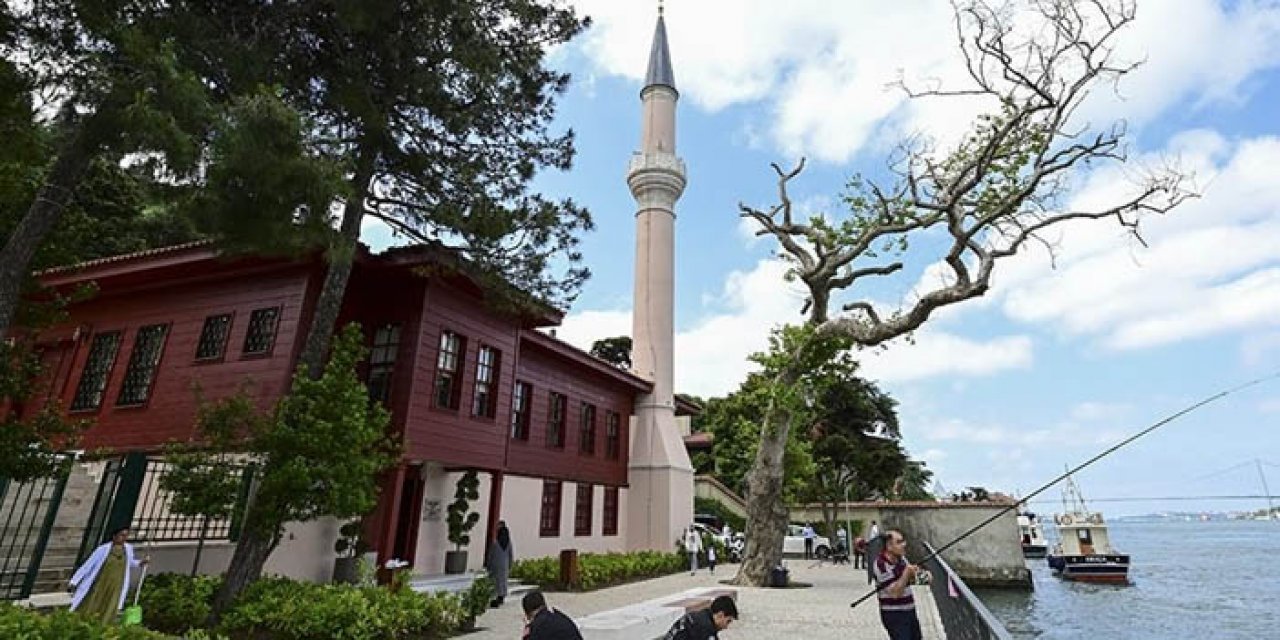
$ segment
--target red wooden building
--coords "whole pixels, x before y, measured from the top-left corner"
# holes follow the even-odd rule
[[[440,256],[421,246],[358,254],[339,321],[363,326],[370,350],[364,372],[373,400],[384,402],[403,441],[403,460],[384,478],[379,507],[365,522],[380,557],[413,561],[419,573],[439,572],[446,547],[443,507],[452,497],[455,477],[468,468],[483,471],[481,524],[473,533],[471,566],[481,563],[485,531],[506,519],[521,557],[547,555],[567,546],[591,551],[624,549],[629,424],[636,395],[650,390],[650,383],[537,330],[557,325],[562,315],[551,307],[495,307],[488,292],[473,279],[431,268]],[[39,273],[44,285],[66,290],[92,281],[99,288],[95,296],[70,308],[69,320],[39,334],[52,390],[71,416],[91,420],[82,448],[157,452],[168,442],[191,437],[198,396],[214,400],[245,388],[266,407],[286,393],[325,274],[322,260],[219,256],[211,244],[196,243],[104,259]],[[316,561],[315,551],[330,548],[336,523],[324,522],[292,530],[277,571],[321,580],[332,566],[331,551]]]

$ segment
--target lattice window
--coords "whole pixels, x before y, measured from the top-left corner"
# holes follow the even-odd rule
[[[575,536],[590,536],[592,532],[592,517],[594,486],[584,483],[578,483],[575,510]]]
[[[242,351],[244,355],[267,354],[271,349],[276,333],[280,312],[280,307],[256,309],[251,313]]]
[[[473,415],[492,418],[495,414],[496,404],[496,390],[499,378],[501,355],[498,350],[487,346],[481,346],[478,352],[475,383],[472,411]]]
[[[554,480],[544,480],[540,516],[540,537],[558,537],[560,528],[561,492],[561,482]]]
[[[567,399],[565,395],[554,392],[550,392],[549,412],[547,434],[547,446],[555,448],[563,448],[565,439],[565,424],[567,408]]]
[[[232,323],[232,313],[209,316],[205,318],[195,354],[195,360],[214,360],[223,358]]]
[[[606,536],[618,535],[618,506],[619,489],[616,487],[604,487],[603,522],[602,534]]]
[[[385,404],[389,402],[392,390],[392,379],[400,342],[401,324],[388,324],[378,328],[375,332],[372,346],[370,351],[367,384],[369,396],[373,400]]]
[[[518,381],[515,385],[513,392],[511,438],[528,441],[530,428],[530,406],[533,390],[530,384]]]
[[[584,402],[581,406],[580,418],[579,449],[580,453],[591,455],[595,455],[596,411],[596,406]]]
[[[620,415],[612,411],[606,411],[606,450],[605,454],[607,459],[616,460],[620,457],[621,445],[620,447],[621,440]]]
[[[135,406],[145,404],[149,396],[168,332],[169,324],[158,324],[141,327],[137,332],[131,355],[117,401],[117,406]]]
[[[72,411],[97,409],[101,405],[106,387],[121,343],[122,335],[119,331],[96,334],[93,339],[87,360],[70,407]]]
[[[465,350],[465,339],[452,331],[443,331],[441,334],[435,388],[435,405],[441,408],[458,409],[461,393],[461,373],[463,366]]]

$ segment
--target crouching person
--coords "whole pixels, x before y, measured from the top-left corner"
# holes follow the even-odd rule
[[[534,591],[525,595],[522,600],[522,606],[527,621],[524,632],[524,640],[584,640],[574,621],[565,614],[548,606],[543,595],[540,591]]]
[[[708,608],[686,614],[675,623],[662,640],[708,640],[712,638],[718,639],[718,632],[727,629],[738,616],[735,601],[729,596],[723,595],[714,599]]]

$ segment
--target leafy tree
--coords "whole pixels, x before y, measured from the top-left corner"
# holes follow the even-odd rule
[[[937,309],[985,295],[997,264],[1052,227],[1068,221],[1113,220],[1137,235],[1142,215],[1166,213],[1191,195],[1183,186],[1184,175],[1172,170],[1127,168],[1136,181],[1131,192],[1078,209],[1065,199],[1071,188],[1070,176],[1079,168],[1123,164],[1124,123],[1100,129],[1071,120],[1092,89],[1116,83],[1135,66],[1116,63],[1113,56],[1116,40],[1134,18],[1133,4],[1125,0],[1033,2],[1016,7],[994,6],[982,0],[966,0],[955,5],[958,40],[969,77],[965,85],[916,91],[902,85],[914,97],[985,97],[994,106],[953,149],[941,151],[921,137],[903,145],[890,161],[890,182],[884,185],[854,175],[842,200],[847,212],[840,218],[819,214],[806,221],[795,220],[787,185],[803,170],[804,162],[788,172],[775,164],[780,202],[766,211],[740,204],[741,215],[754,221],[778,242],[790,266],[788,278],[802,283],[808,293],[804,326],[787,330],[770,355],[775,362],[771,401],[763,415],[762,444],[747,480],[750,495],[747,555],[734,582],[762,586],[780,557],[786,513],[776,508],[783,491],[784,452],[802,407],[793,390],[808,371],[833,355],[833,342],[865,347],[879,345],[920,328]],[[871,300],[853,300],[831,311],[834,300],[871,278],[899,273],[911,255],[941,267],[943,276],[900,308],[884,314]],[[914,240],[927,235],[931,238],[916,248]]]
[[[0,57],[31,95],[41,98],[32,115],[51,114],[37,119],[48,136],[45,143],[49,151],[27,167],[28,189],[17,191],[27,205],[0,251],[0,336],[8,332],[35,254],[65,215],[87,173],[98,159],[116,159],[131,153],[152,159],[143,165],[172,179],[194,175],[198,165],[202,143],[212,110],[206,81],[179,65],[176,51],[183,44],[169,36],[172,24],[183,19],[173,4],[131,0],[35,0],[25,3],[7,3],[1,20]]]
[[[225,478],[227,454],[242,454],[258,466],[256,489],[244,516],[241,539],[252,534],[267,544],[247,548],[259,554],[231,564],[223,584],[237,577],[247,585],[247,570],[258,571],[281,540],[286,522],[304,522],[327,516],[346,519],[367,514],[377,503],[377,475],[397,460],[397,448],[387,434],[389,415],[379,403],[369,403],[366,386],[358,379],[357,366],[363,355],[363,333],[352,323],[339,334],[326,367],[319,379],[312,379],[301,364],[295,373],[291,390],[268,414],[261,411],[247,394],[240,393],[201,408],[196,440],[187,446],[185,456],[169,483],[192,512],[223,513],[235,498],[234,484],[224,482],[215,488],[203,486],[216,475]],[[214,617],[221,614],[237,594],[221,588],[214,600]],[[246,548],[237,546],[237,556]]]
[[[899,500],[910,501],[922,501],[932,500],[936,498],[929,489],[933,474],[923,461],[909,460],[902,474],[895,483],[894,497]]]
[[[622,369],[630,369],[632,365],[631,352],[633,347],[632,340],[629,336],[616,336],[595,341],[590,350],[591,355],[606,361]]]

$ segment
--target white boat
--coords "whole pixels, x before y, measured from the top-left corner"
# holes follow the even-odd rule
[[[1017,521],[1022,550],[1025,558],[1045,558],[1048,546],[1039,521],[1035,513],[1024,512],[1017,515]]]
[[[1063,496],[1065,510],[1054,517],[1059,540],[1047,556],[1048,564],[1060,578],[1077,581],[1124,584],[1128,582],[1129,556],[1121,553],[1111,545],[1107,525],[1101,513],[1089,510],[1073,480],[1068,476]]]

